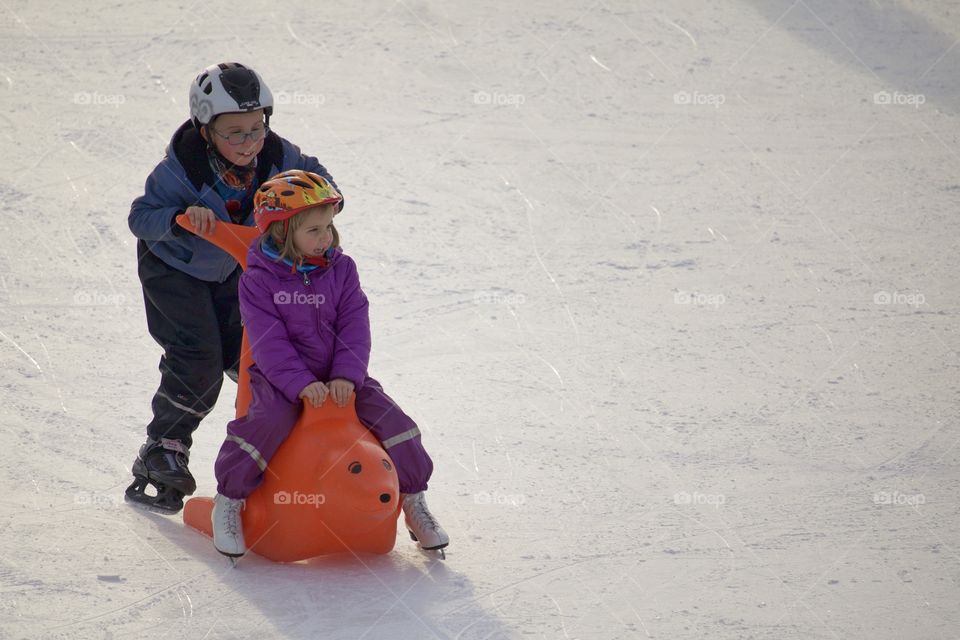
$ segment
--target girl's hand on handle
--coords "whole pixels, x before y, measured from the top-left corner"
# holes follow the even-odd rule
[[[339,408],[346,406],[351,394],[354,390],[355,386],[351,381],[341,378],[332,379],[328,384],[330,393]]]
[[[196,230],[196,233],[201,236],[213,232],[216,222],[216,217],[213,211],[207,208],[198,206],[191,206],[186,209],[185,213]]]
[[[299,394],[299,397],[308,399],[314,408],[321,407],[329,393],[328,387],[321,382],[316,381],[306,386]]]

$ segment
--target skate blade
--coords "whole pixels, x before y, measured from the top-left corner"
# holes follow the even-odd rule
[[[192,495],[196,490],[196,483],[192,476],[188,478],[181,477],[169,478],[162,477],[157,474],[151,474],[140,459],[134,461],[132,472],[135,479],[131,487],[141,482],[149,484],[155,488],[163,486],[169,489],[177,491],[185,495]]]
[[[164,515],[172,515],[180,512],[183,507],[183,494],[173,489],[161,489],[151,482],[144,478],[137,478],[126,490],[124,496],[126,502],[141,509]],[[152,497],[146,494],[145,489],[149,484],[158,494]]]
[[[446,556],[445,552],[446,544],[443,545],[429,548],[419,547],[420,551],[428,555],[434,556],[439,555],[442,560],[446,560]]]
[[[238,554],[228,553],[221,550],[215,546],[216,551],[229,560],[234,568],[236,567],[239,560],[246,554],[242,553]]]
[[[449,542],[439,545],[432,547],[424,547],[421,543],[420,545],[418,539],[412,530],[408,529],[408,533],[412,541],[418,542],[418,546],[422,551],[427,552],[438,551],[442,559],[446,559],[445,553],[445,549],[449,544]]]
[[[220,552],[223,556],[229,560],[232,569],[236,569],[240,560],[242,555],[227,554]]]
[[[170,516],[175,515],[182,510],[182,506],[170,505],[169,503],[157,502],[148,497],[142,500],[125,496],[125,500],[130,506],[139,510],[145,511],[165,516]]]

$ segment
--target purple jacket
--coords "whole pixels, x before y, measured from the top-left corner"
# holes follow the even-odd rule
[[[327,382],[335,377],[351,380],[359,392],[366,377],[371,345],[371,338],[367,299],[361,288],[355,262],[338,248],[327,266],[307,273],[291,273],[291,267],[264,254],[257,240],[248,251],[248,264],[239,281],[239,300],[241,313],[255,362],[270,383],[295,404],[301,390],[314,381]]]

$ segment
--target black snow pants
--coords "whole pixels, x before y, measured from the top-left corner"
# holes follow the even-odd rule
[[[153,439],[168,438],[180,440],[189,447],[192,443],[192,435],[201,421],[213,408],[219,395],[225,373],[235,380],[241,351],[242,329],[237,290],[241,270],[239,266],[223,283],[200,280],[168,265],[148,250],[146,242],[138,240],[138,273],[143,289],[148,331],[164,351],[159,364],[161,381],[152,401],[153,418],[147,427],[147,435]]]

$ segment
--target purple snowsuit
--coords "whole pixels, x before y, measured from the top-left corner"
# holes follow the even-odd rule
[[[215,467],[219,493],[230,498],[244,499],[259,486],[268,463],[303,411],[299,392],[312,382],[344,378],[355,384],[355,407],[359,419],[383,445],[395,464],[401,493],[414,493],[425,490],[433,469],[432,461],[423,447],[418,426],[385,394],[379,382],[367,376],[371,339],[367,299],[361,288],[355,262],[338,248],[327,265],[307,273],[292,272],[291,266],[265,255],[257,239],[248,251],[248,264],[238,283],[240,309],[255,363],[250,369],[251,400],[247,415],[230,422]]]

